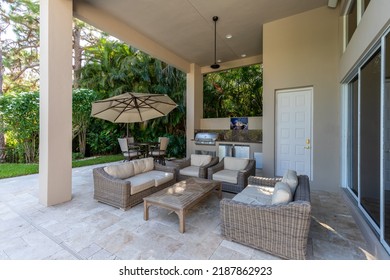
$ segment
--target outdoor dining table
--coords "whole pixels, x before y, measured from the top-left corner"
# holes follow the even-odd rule
[[[141,149],[143,153],[143,157],[145,158],[148,157],[151,147],[156,146],[160,143],[158,142],[136,142],[131,144],[134,144],[132,145],[140,146]]]

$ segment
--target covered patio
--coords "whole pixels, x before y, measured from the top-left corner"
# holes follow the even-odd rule
[[[91,166],[72,169],[72,200],[58,205],[47,207],[39,203],[39,184],[38,175],[32,175],[0,180],[0,260],[51,260],[55,259],[66,260],[239,260],[277,260],[278,258],[261,251],[227,240],[220,233],[219,201],[216,195],[211,196],[192,210],[188,215],[185,234],[181,234],[178,229],[178,219],[175,214],[161,208],[151,207],[149,221],[143,221],[143,204],[125,211],[98,202],[93,199],[93,186],[92,169],[98,166]],[[367,260],[376,259],[376,246],[367,242],[358,226],[346,201],[345,195],[342,190],[336,192],[312,191],[312,220],[307,251],[309,260]],[[223,192],[223,197],[232,197],[233,194]]]
[[[177,235],[173,214],[165,235],[157,235],[153,223],[163,228],[162,212],[151,211],[151,220],[146,223],[138,216],[142,212],[138,207],[124,213],[92,201],[91,169],[71,170],[71,139],[72,37],[71,30],[73,16],[93,25],[135,47],[178,68],[187,74],[186,109],[187,154],[189,145],[196,129],[200,129],[203,111],[203,96],[202,87],[203,75],[211,71],[212,55],[212,23],[207,21],[215,15],[231,19],[237,11],[242,15],[250,14],[250,19],[267,18],[254,26],[239,25],[245,20],[229,23],[245,36],[236,40],[244,44],[249,36],[257,43],[247,52],[240,50],[241,44],[225,43],[219,47],[219,52],[225,55],[220,70],[258,63],[263,63],[264,73],[263,104],[263,174],[270,177],[278,175],[277,139],[277,95],[292,89],[310,89],[309,130],[306,149],[313,197],[313,222],[310,240],[310,253],[313,258],[368,258],[372,255],[378,256],[378,250],[366,248],[364,240],[349,231],[355,224],[345,205],[344,190],[351,192],[348,147],[348,123],[347,92],[351,75],[357,73],[356,65],[363,64],[369,53],[379,43],[389,26],[389,1],[373,0],[365,6],[363,0],[336,1],[336,9],[327,6],[327,0],[305,1],[266,1],[248,0],[246,5],[234,0],[213,1],[214,5],[209,5],[211,1],[172,1],[159,7],[149,1],[127,1],[73,0],[41,0],[41,32],[40,175],[29,177],[30,183],[18,183],[18,179],[3,181],[14,189],[2,194],[8,198],[1,201],[5,217],[21,222],[7,223],[5,228],[22,229],[20,234],[31,232],[22,243],[5,241],[5,246],[21,246],[37,253],[41,238],[58,249],[53,249],[53,254],[36,258],[45,258],[63,253],[70,257],[92,258],[99,252],[109,258],[174,258],[194,258],[194,253],[186,256],[186,246],[190,246],[183,236],[191,235],[191,228],[199,227],[204,236],[198,232],[199,244],[206,244],[207,254],[195,258],[258,258],[252,250],[242,252],[235,244],[221,239],[218,235],[218,206],[210,214],[213,228],[204,229],[201,221],[188,219],[189,234]],[[163,250],[164,256],[141,246],[131,254],[122,248],[140,239],[149,240],[154,235],[156,244],[171,244]],[[352,3],[359,3],[356,30],[347,43],[345,25]],[[384,219],[374,223],[367,214],[365,226],[371,225],[379,241],[389,250],[384,235]],[[384,197],[386,170],[381,170],[381,185],[376,188]],[[219,240],[217,247],[207,246],[210,236]],[[3,250],[2,254],[12,259],[11,252],[18,252],[17,248]],[[278,5],[285,10],[267,17]],[[158,242],[176,235],[179,241]],[[194,210],[207,215],[208,207]],[[103,240],[98,237],[100,232],[107,232]],[[220,44],[224,39],[224,30],[219,36]],[[363,210],[361,205],[355,205],[356,212]],[[383,157],[383,148],[380,156],[374,159],[379,162]],[[74,172],[86,173],[78,178]],[[328,255],[324,250],[336,249]],[[332,257],[336,251],[344,255]],[[82,236],[95,231],[94,236]],[[189,10],[191,16],[180,12]],[[28,255],[21,253],[17,258]],[[354,200],[359,204],[359,197]]]

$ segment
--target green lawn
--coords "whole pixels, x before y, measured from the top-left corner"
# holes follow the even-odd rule
[[[26,175],[39,173],[39,164],[22,164],[8,163],[0,164],[0,179]],[[110,155],[106,156],[101,156],[79,160],[74,160],[72,163],[72,167],[79,167],[92,165],[110,162],[119,161],[123,159],[123,155]]]

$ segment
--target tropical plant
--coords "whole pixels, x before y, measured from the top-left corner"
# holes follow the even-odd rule
[[[3,124],[2,133],[6,132],[8,137],[7,140],[8,145],[16,149],[17,152],[21,161],[29,163],[36,162],[38,159],[39,135],[39,92],[25,92],[13,95],[5,95],[0,98],[0,114],[3,119]]]
[[[228,117],[239,116],[262,116],[262,83],[263,79],[262,74],[262,65],[255,65],[232,69],[220,72],[216,72],[210,73],[204,76],[204,84],[203,88],[204,94],[204,116],[208,118]]]
[[[19,92],[34,91],[38,89],[39,71],[39,1],[29,0],[17,0],[19,1],[3,0],[7,7],[2,7],[0,16],[1,20],[2,31],[5,31],[5,28],[11,29],[13,36],[2,37],[2,62],[4,67],[3,78],[3,92]]]
[[[100,155],[116,153],[120,152],[118,143],[117,139],[123,136],[123,129],[121,125],[115,124],[104,120],[98,119],[92,119],[87,133],[87,150],[86,152],[90,155]]]
[[[27,0],[14,1],[8,0],[3,0],[0,4],[0,96],[12,90],[20,92],[37,90],[37,82],[38,78],[37,73],[38,69],[37,65],[38,57],[39,33],[39,25],[37,24],[39,15],[39,8],[37,1]],[[0,131],[0,148],[5,148],[5,139],[4,134]],[[3,121],[0,116],[0,130],[4,130],[4,126]],[[13,38],[9,36],[10,32],[14,34]]]
[[[100,100],[126,92],[139,92],[168,94],[179,106],[167,115],[168,116],[155,119],[142,123],[129,124],[130,134],[138,141],[155,141],[159,136],[168,135],[175,137],[183,138],[185,134],[185,108],[184,104],[185,96],[185,74],[171,66],[158,60],[153,58],[148,55],[121,42],[107,38],[101,38],[100,43],[85,50],[86,60],[85,66],[81,69],[80,84],[83,87],[89,88],[96,91]],[[102,131],[95,131],[92,129],[90,138],[95,140],[90,142],[92,151],[100,146],[97,135],[107,140],[108,135],[101,135]],[[181,141],[177,142],[183,145],[180,149],[175,148],[174,156],[180,156],[184,155],[185,145]],[[123,125],[116,124],[117,129],[112,134],[119,136],[118,129],[124,129]],[[94,126],[99,127],[98,123],[95,121]],[[181,154],[175,154],[180,151]]]

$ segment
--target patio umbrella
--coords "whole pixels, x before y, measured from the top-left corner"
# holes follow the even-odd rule
[[[160,117],[165,116],[178,105],[168,96],[164,94],[136,93],[129,92],[123,94],[102,100],[96,101],[92,103],[92,109],[91,116],[110,121],[114,123],[132,123],[141,122]],[[127,129],[127,137],[128,135],[128,127]]]

